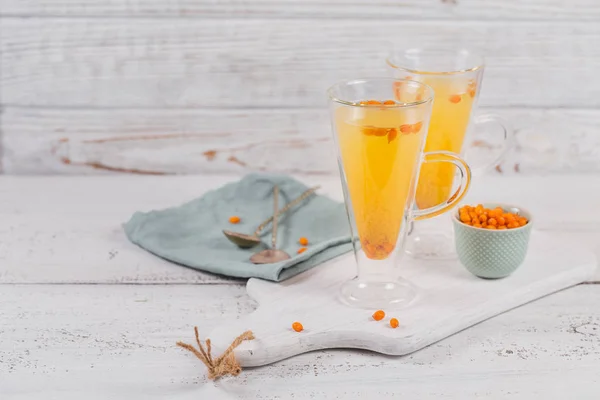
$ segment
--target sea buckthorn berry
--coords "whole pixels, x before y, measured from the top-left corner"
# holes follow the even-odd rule
[[[497,226],[498,224],[497,220],[494,218],[489,218],[491,219],[488,219],[487,223],[489,224],[487,225],[493,226]]]
[[[497,229],[496,226],[492,225],[488,225],[487,224],[486,229],[495,230]]]
[[[390,253],[394,250],[395,246],[394,244],[387,242],[386,242],[382,244],[384,251],[389,254]]]
[[[307,246],[309,242],[307,238],[305,237],[301,237],[298,241],[300,245],[305,246]]]
[[[383,319],[385,316],[385,312],[382,310],[377,310],[377,311],[373,313],[372,317],[375,321],[379,321]]]
[[[362,105],[366,105],[369,103],[366,101],[360,101],[359,104]]]
[[[469,89],[469,91],[468,92],[471,98],[474,98],[476,94],[476,90],[473,88],[474,89]]]
[[[412,130],[412,125],[408,124],[405,124],[400,126],[400,132],[405,133],[410,133]]]
[[[304,330],[303,325],[299,322],[294,322],[292,325],[292,329],[297,332],[300,332]]]
[[[506,226],[502,225],[503,226],[498,226],[497,229],[500,230],[506,230],[507,228]]]
[[[482,225],[480,224],[474,224],[471,226],[478,228],[482,228]]]
[[[242,219],[238,216],[232,216],[229,218],[229,222],[233,224],[238,224],[241,220]]]
[[[389,133],[388,132],[386,128],[376,128],[374,132],[374,136],[378,136],[380,137],[385,136]]]
[[[362,132],[364,135],[369,136],[373,136],[375,133],[377,129],[378,128],[370,127],[363,127]]]
[[[307,250],[307,248],[305,247],[303,247],[297,250],[297,254],[301,254]]]
[[[462,99],[463,98],[459,95],[452,95],[448,98],[450,102],[455,104],[459,103]]]
[[[505,225],[506,223],[506,219],[502,216],[498,216],[496,219],[498,223],[499,226]]]
[[[465,213],[460,216],[460,218],[461,222],[466,223],[471,222],[471,217],[467,214]]]
[[[392,128],[389,132],[388,135],[388,144],[392,142],[397,136],[398,133],[396,129]]]
[[[382,103],[380,101],[374,100],[368,100],[367,104],[372,105],[381,105]]]
[[[389,323],[391,327],[395,329],[396,328],[399,326],[399,321],[395,318],[391,318]]]
[[[527,220],[526,218],[522,218],[521,220],[520,218],[518,222],[520,226],[522,226],[526,225],[528,221]]]
[[[483,223],[487,222],[488,218],[487,214],[483,213],[484,214],[479,215],[479,221]]]
[[[418,133],[422,128],[423,122],[418,122],[412,125],[412,133]]]
[[[394,105],[397,103],[393,100],[387,100],[382,104],[387,105]]]
[[[375,257],[377,253],[377,249],[375,245],[368,243],[364,245],[363,248],[366,254],[369,258],[373,258]]]

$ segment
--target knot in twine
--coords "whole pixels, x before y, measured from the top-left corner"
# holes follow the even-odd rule
[[[194,327],[196,342],[199,348],[198,350],[192,345],[181,342],[176,342],[177,346],[181,347],[191,352],[206,365],[208,372],[208,379],[214,380],[227,374],[237,376],[242,370],[234,355],[233,350],[245,340],[253,340],[254,338],[252,331],[247,331],[238,336],[219,358],[213,359],[211,353],[211,343],[210,339],[206,339],[206,350],[199,339],[198,328]]]

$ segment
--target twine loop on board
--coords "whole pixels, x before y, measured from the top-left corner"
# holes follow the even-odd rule
[[[214,380],[228,374],[236,376],[242,371],[241,367],[235,358],[233,350],[246,340],[253,340],[254,338],[252,331],[247,331],[238,336],[225,351],[222,355],[215,359],[211,355],[211,343],[210,339],[205,339],[206,349],[199,338],[198,328],[194,327],[195,336],[198,349],[191,345],[180,341],[175,344],[191,352],[206,365],[208,372],[208,379]]]

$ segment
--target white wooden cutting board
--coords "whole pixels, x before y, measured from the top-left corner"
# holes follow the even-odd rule
[[[347,307],[338,300],[339,285],[355,276],[356,268],[353,254],[345,255],[281,283],[274,283],[252,278],[247,283],[247,293],[259,303],[258,310],[238,320],[226,322],[208,336],[213,343],[213,354],[219,354],[242,332],[251,329],[257,339],[242,343],[236,350],[236,357],[242,366],[257,366],[269,364],[298,354],[325,348],[349,348],[364,349],[391,355],[403,355],[413,352],[496,315],[562,289],[581,283],[594,273],[597,263],[594,253],[576,244],[553,238],[550,234],[533,231],[529,251],[523,265],[511,276],[498,280],[483,280],[472,275],[456,261],[418,261],[405,257],[402,261],[403,276],[411,280],[420,290],[420,300],[408,309],[388,313],[383,321],[375,322],[370,315],[376,310],[365,310]],[[294,321],[302,322],[305,330],[299,333],[292,330],[291,326]],[[400,320],[400,327],[393,329],[387,323],[392,316]]]

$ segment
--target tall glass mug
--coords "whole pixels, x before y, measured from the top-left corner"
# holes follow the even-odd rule
[[[343,285],[341,294],[344,301],[351,305],[368,308],[399,307],[408,305],[415,299],[416,291],[413,285],[399,276],[398,259],[404,252],[404,242],[410,221],[414,219],[425,219],[446,212],[462,199],[470,184],[470,170],[466,163],[456,154],[445,151],[423,153],[432,108],[433,90],[427,85],[413,81],[381,78],[349,81],[336,84],[328,90],[331,118],[346,206],[350,223],[358,271],[357,277]],[[462,176],[458,190],[424,209],[418,210],[413,209],[416,185],[422,163],[426,165],[447,165],[452,168],[457,167]]]
[[[498,164],[510,148],[512,141],[512,131],[496,117],[491,115],[483,115],[477,118],[471,118],[476,107],[484,69],[483,59],[465,50],[434,50],[412,49],[392,53],[387,62],[395,78],[419,81],[429,86],[434,90],[435,98],[424,151],[448,151],[463,154],[468,131],[490,131],[485,125],[496,125],[496,131],[502,136],[503,144],[500,152],[493,157],[488,157],[485,165],[471,165],[475,173],[480,173]],[[452,192],[455,174],[455,167],[449,164],[436,163],[424,165],[421,170],[416,193],[416,206],[420,209],[428,208],[446,200]],[[415,224],[415,228],[411,231],[407,245],[407,253],[420,258],[453,258],[454,254],[451,221],[444,221],[448,224],[442,224],[428,231]],[[469,130],[471,120],[474,126]]]

